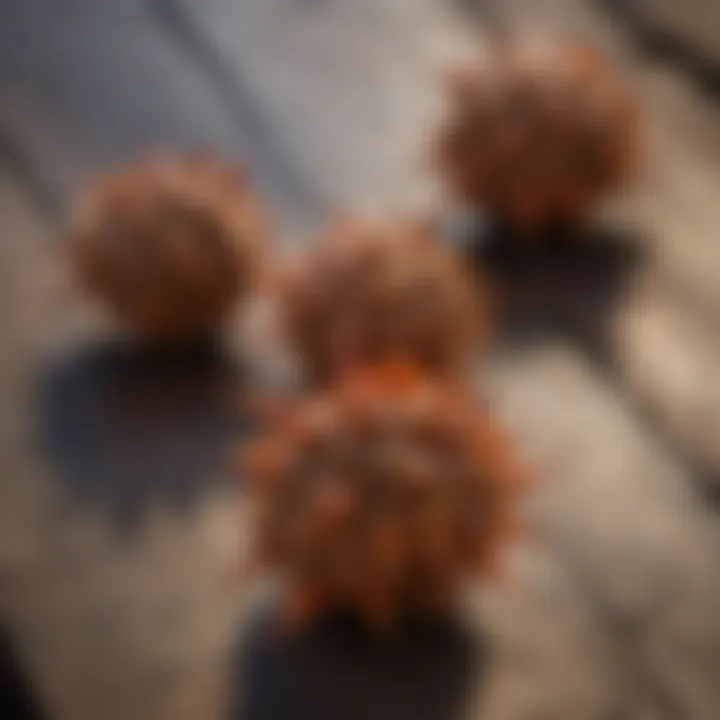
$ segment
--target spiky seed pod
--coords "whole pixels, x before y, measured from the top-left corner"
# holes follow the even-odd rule
[[[403,357],[417,363],[426,369],[446,375],[460,371],[468,365],[475,345],[482,335],[477,293],[461,261],[440,244],[429,228],[421,224],[347,220],[338,223],[306,253],[282,289],[282,315],[291,345],[315,382],[325,382],[346,366]]]
[[[276,418],[266,437],[245,450],[245,471],[261,522],[256,543],[262,561],[294,578],[295,600],[309,613],[328,606],[343,606],[356,609],[371,624],[390,623],[404,613],[444,611],[456,601],[463,580],[489,573],[514,523],[515,500],[525,481],[514,451],[490,417],[477,409],[453,382],[434,379],[410,365],[393,363],[354,372],[332,390],[301,401]]]
[[[67,234],[78,279],[83,288],[100,299],[119,320],[141,338],[152,341],[186,339],[216,328],[230,313],[236,301],[247,295],[256,278],[260,253],[267,233],[259,202],[247,187],[244,172],[206,155],[179,156],[159,156],[136,162],[97,181],[80,200]]]
[[[434,148],[439,167],[454,195],[463,202],[486,209],[498,219],[524,232],[536,232],[554,224],[575,224],[583,222],[607,194],[616,189],[632,167],[637,155],[637,117],[631,95],[600,55],[582,44],[535,39],[521,39],[493,43],[475,65],[460,69],[448,79],[449,111]]]

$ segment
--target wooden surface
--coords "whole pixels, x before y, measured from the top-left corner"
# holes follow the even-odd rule
[[[530,533],[513,553],[506,580],[477,597],[489,654],[480,717],[495,720],[612,718],[713,720],[720,712],[719,540],[720,330],[719,105],[699,79],[669,61],[647,57],[636,32],[601,4],[583,0],[504,0],[497,2],[354,0],[6,0],[0,8],[0,167],[2,372],[0,510],[0,611],[43,702],[60,719],[176,720],[220,717],[227,693],[227,670],[238,599],[231,580],[236,537],[236,494],[221,457],[231,438],[253,428],[233,400],[243,389],[243,376],[215,353],[149,358],[119,346],[86,307],[69,296],[55,267],[57,220],[75,187],[91,174],[150,146],[206,146],[249,160],[287,237],[302,237],[336,206],[414,207],[428,196],[419,147],[435,107],[436,71],[485,23],[547,25],[575,31],[600,43],[628,74],[647,108],[649,160],[637,189],[618,211],[627,230],[579,255],[518,275],[521,292],[481,380],[539,474],[539,487],[528,507]]]

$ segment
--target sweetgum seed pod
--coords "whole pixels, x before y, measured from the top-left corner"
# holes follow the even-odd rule
[[[247,297],[256,282],[267,231],[259,201],[250,191],[243,173],[210,156],[190,155],[186,156],[160,156],[144,159],[97,180],[79,201],[67,232],[76,278],[84,289],[97,298],[136,336],[149,341],[187,339],[217,329],[230,314],[236,302]]]
[[[637,117],[630,93],[597,52],[581,44],[522,38],[490,45],[486,54],[471,66],[457,69],[448,79],[448,114],[433,148],[438,167],[452,194],[464,203],[479,206],[515,228],[528,232],[541,231],[553,223],[575,224],[583,222],[607,195],[617,189],[630,172],[637,157]]]
[[[515,512],[518,463],[515,451],[485,412],[481,412],[450,383],[405,366],[377,366],[353,375],[315,399],[298,399],[296,413],[317,420],[317,406],[333,407],[333,423],[307,422],[305,429],[323,440],[315,444],[281,423],[267,431],[286,459],[274,493],[254,492],[270,521],[261,530],[258,545],[274,547],[273,564],[330,605],[351,606],[370,619],[392,618],[409,611],[437,611],[453,601],[462,582],[487,570],[507,539]],[[363,388],[363,423],[357,423],[357,388]],[[259,474],[277,471],[261,461],[250,468]],[[257,481],[249,484],[250,492],[264,484]],[[434,398],[436,402],[415,402],[419,398]]]
[[[377,223],[356,221],[338,224],[306,254],[287,283],[282,294],[282,315],[291,345],[314,381],[320,385],[339,377],[348,369],[368,363],[405,358],[431,371],[449,376],[467,369],[477,342],[483,338],[482,313],[477,292],[461,262],[425,229],[409,223]]]

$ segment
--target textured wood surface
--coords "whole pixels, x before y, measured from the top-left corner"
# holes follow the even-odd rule
[[[436,105],[436,73],[484,23],[547,25],[576,31],[602,44],[628,73],[648,109],[648,166],[635,193],[618,209],[628,232],[581,255],[530,273],[482,381],[539,474],[539,487],[528,507],[529,537],[514,551],[505,581],[476,598],[489,651],[480,717],[494,720],[603,718],[713,720],[720,712],[717,678],[720,663],[718,473],[720,331],[718,103],[684,67],[646,57],[635,30],[590,0],[505,0],[494,2],[303,0],[7,0],[0,9],[0,272],[2,473],[0,477],[0,612],[44,704],[60,719],[174,720],[221,717],[227,693],[228,658],[239,601],[232,581],[237,497],[221,458],[231,439],[253,428],[233,402],[245,380],[212,351],[178,358],[136,355],[109,339],[107,328],[65,288],[55,252],[58,217],[74,189],[89,175],[149,146],[207,146],[250,161],[288,237],[303,237],[327,212],[347,203],[373,208],[414,206],[428,195],[419,146]]]

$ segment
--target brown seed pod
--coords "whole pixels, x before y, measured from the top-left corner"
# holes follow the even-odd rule
[[[583,222],[605,196],[616,189],[631,168],[637,154],[637,118],[630,94],[599,54],[582,44],[528,39],[493,43],[479,62],[454,73],[448,83],[449,111],[434,148],[438,165],[453,194],[464,203],[481,206],[497,218],[522,231],[535,232],[555,223],[572,224]]]
[[[433,379],[410,365],[394,363],[352,373],[333,390],[299,402],[280,418],[264,439],[245,450],[245,468],[261,522],[256,543],[262,562],[286,572],[295,582],[289,601],[293,612],[311,614],[326,606],[355,607],[370,624],[386,625],[403,613],[444,611],[457,600],[462,581],[490,572],[514,522],[515,500],[525,481],[514,451],[489,416],[479,411],[452,382]]]
[[[458,258],[441,245],[428,228],[419,224],[348,220],[336,224],[329,233],[308,251],[284,285],[281,300],[283,321],[292,347],[315,381],[324,383],[349,366],[399,358],[408,359],[431,371],[447,375],[466,369],[480,335],[478,298],[468,273]]]
[[[266,230],[258,200],[247,188],[243,172],[205,155],[178,156],[160,156],[137,162],[95,182],[81,200],[69,227],[68,238],[77,277],[83,288],[100,299],[121,322],[146,341],[186,339],[216,328],[230,313],[236,301],[247,295],[255,281]]]

